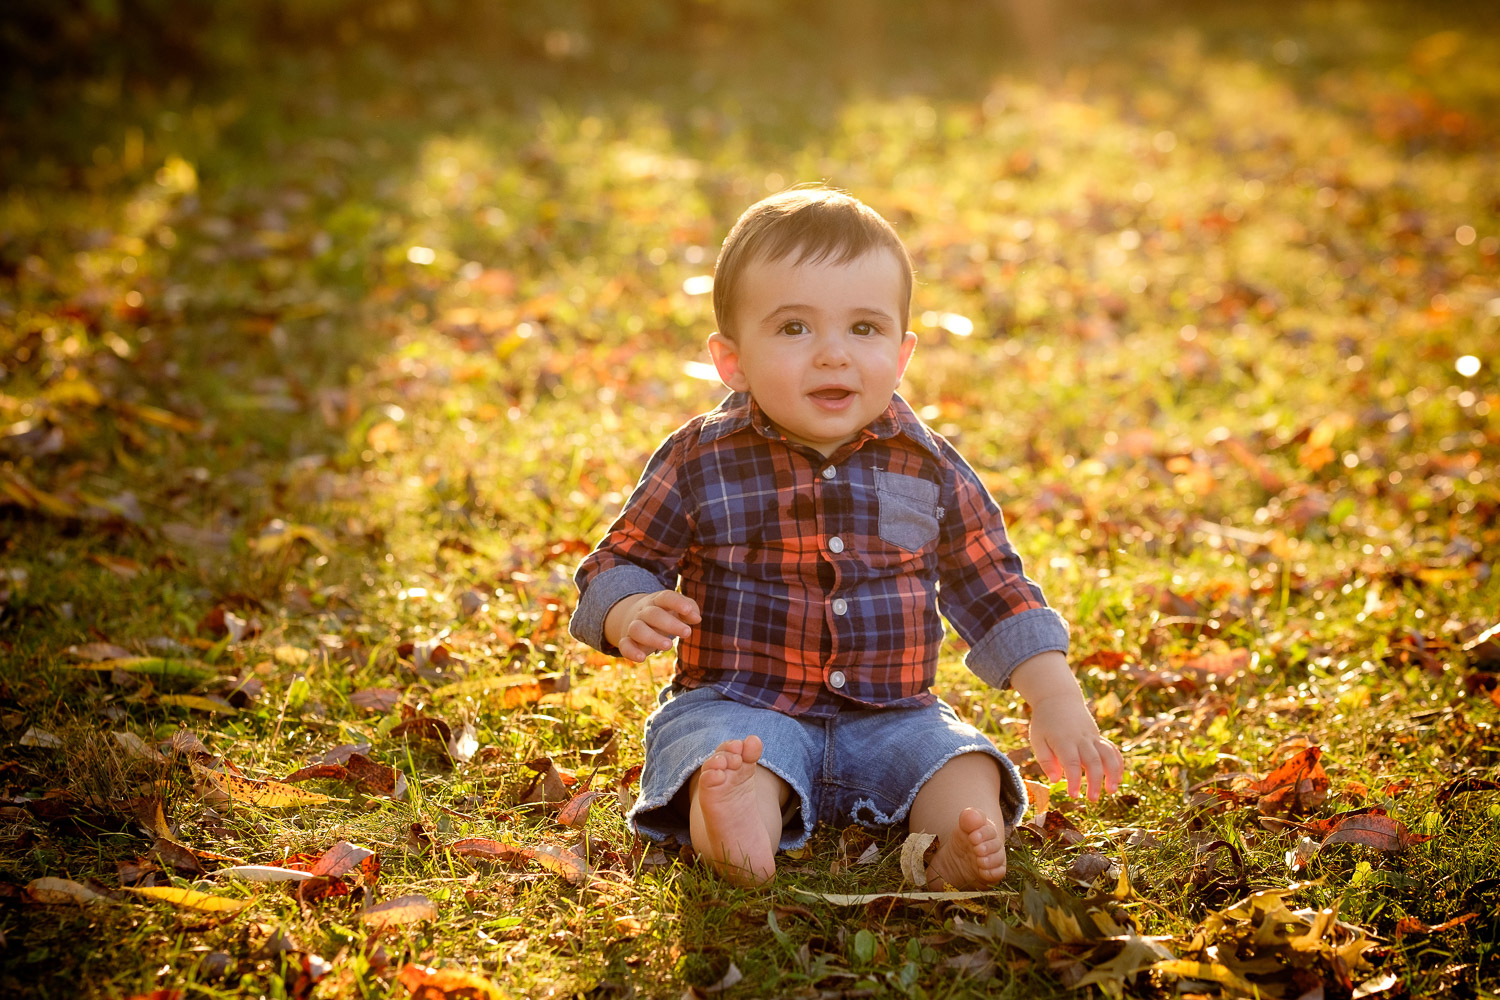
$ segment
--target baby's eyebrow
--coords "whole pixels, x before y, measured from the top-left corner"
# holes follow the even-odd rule
[[[772,322],[786,315],[807,314],[815,314],[820,311],[817,307],[805,304],[791,303],[780,306],[765,316],[763,322]],[[893,325],[896,321],[894,316],[884,310],[874,307],[860,307],[851,311],[857,316],[880,320]]]

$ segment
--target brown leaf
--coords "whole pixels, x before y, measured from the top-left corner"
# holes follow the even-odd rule
[[[1262,779],[1248,783],[1247,790],[1258,796],[1260,812],[1270,815],[1292,812],[1308,812],[1320,805],[1326,797],[1330,781],[1320,762],[1323,751],[1321,747],[1311,746],[1296,753]]]
[[[586,825],[592,801],[604,793],[595,790],[577,793],[563,807],[557,817],[558,822],[563,825],[571,827],[581,827]]]
[[[480,975],[462,970],[450,968],[439,969],[408,963],[397,974],[397,978],[407,989],[415,1000],[506,1000],[505,996],[494,983]]]
[[[99,661],[128,658],[134,655],[130,651],[112,643],[104,642],[94,642],[78,645],[71,645],[65,650],[68,654],[76,658],[91,661]]]
[[[1489,779],[1484,779],[1472,776],[1467,776],[1454,779],[1447,782],[1440,788],[1435,798],[1435,804],[1440,806],[1445,804],[1456,795],[1473,792],[1500,790],[1500,782]]]
[[[1397,937],[1413,934],[1433,934],[1448,930],[1466,923],[1477,918],[1477,913],[1469,912],[1435,925],[1430,925],[1414,917],[1403,917],[1397,923],[1395,930]]]
[[[349,698],[350,703],[356,707],[369,712],[389,712],[399,704],[403,693],[393,688],[381,687],[359,689],[352,693]]]
[[[418,715],[399,724],[390,731],[391,737],[404,737],[437,741],[446,748],[452,737],[451,727],[444,720],[430,716]]]
[[[346,841],[340,841],[333,845],[311,869],[311,873],[316,876],[339,877],[359,866],[364,860],[375,854],[372,850],[354,845]]]
[[[424,895],[416,894],[396,898],[369,908],[360,913],[360,917],[363,922],[378,929],[437,919],[437,911],[430,899]]]
[[[1394,818],[1381,814],[1368,813],[1350,816],[1338,824],[1323,840],[1320,848],[1333,843],[1357,843],[1383,851],[1394,852],[1432,839],[1431,835],[1416,835]]]

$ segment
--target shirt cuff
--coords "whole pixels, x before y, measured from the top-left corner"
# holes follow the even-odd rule
[[[618,648],[608,643],[604,636],[605,618],[612,607],[622,599],[636,594],[651,593],[664,589],[659,579],[644,568],[634,565],[626,564],[613,567],[600,574],[582,591],[578,605],[569,623],[569,632],[573,637],[606,654],[618,655]]]
[[[1014,669],[1035,655],[1053,650],[1067,654],[1069,647],[1068,627],[1061,616],[1052,608],[1038,608],[1022,612],[997,624],[972,647],[965,659],[966,667],[992,687],[1005,687]]]

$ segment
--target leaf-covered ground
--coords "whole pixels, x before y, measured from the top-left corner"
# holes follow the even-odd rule
[[[1330,2],[1189,22],[1154,10],[1054,25],[1051,53],[1020,60],[1000,8],[880,31],[717,21],[646,53],[557,28],[539,51],[290,49],[242,79],[79,80],[8,103],[0,232],[0,993],[51,997],[795,997],[1144,996],[1492,996],[1500,983],[1500,586],[1491,573],[1500,549],[1500,44],[1486,13]],[[904,393],[973,460],[1008,512],[1014,538],[1074,630],[1074,661],[1103,726],[1128,751],[1129,785],[1098,806],[1061,795],[1011,839],[1012,873],[998,893],[968,898],[914,898],[898,832],[824,831],[761,891],[733,890],[683,855],[634,840],[621,819],[641,760],[640,725],[670,667],[598,657],[566,637],[573,566],[619,505],[655,441],[722,393],[704,369],[711,262],[729,221],[762,193],[809,179],[848,187],[897,222],[920,268],[912,319],[921,341]],[[956,639],[940,668],[941,693],[1025,761],[1025,708],[963,672]]]

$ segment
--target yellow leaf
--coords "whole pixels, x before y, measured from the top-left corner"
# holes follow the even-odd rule
[[[229,913],[238,912],[251,905],[251,901],[225,898],[189,889],[170,887],[122,887],[129,891],[150,899],[167,903],[174,906],[201,912],[218,913]]]
[[[216,671],[201,661],[184,659],[170,659],[158,657],[129,657],[125,658],[68,664],[68,669],[109,672],[115,670],[144,675],[158,679],[177,680],[192,684],[203,683],[217,676]]]
[[[1216,963],[1195,962],[1190,960],[1172,959],[1153,963],[1149,968],[1153,971],[1163,972],[1178,977],[1216,982],[1251,996],[1257,995],[1257,989],[1255,985],[1237,975],[1226,966]]]
[[[302,789],[292,785],[272,780],[260,781],[196,766],[193,770],[222,795],[235,802],[267,808],[285,808],[348,801]]]
[[[168,706],[229,715],[237,714],[238,710],[224,701],[197,695],[161,695],[156,699],[159,704]]]
[[[437,911],[429,898],[423,895],[412,895],[393,899],[363,911],[360,915],[362,921],[376,928],[382,928],[436,919]]]

